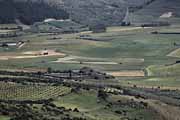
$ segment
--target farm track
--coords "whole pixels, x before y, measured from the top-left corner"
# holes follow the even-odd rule
[[[178,57],[179,59],[180,55],[180,48],[178,48],[176,49],[167,55],[169,57]]]
[[[20,49],[26,45],[26,43],[24,43],[20,45],[19,44],[18,49]]]

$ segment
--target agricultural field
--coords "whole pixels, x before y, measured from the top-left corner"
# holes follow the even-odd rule
[[[16,100],[21,101],[30,100],[34,101],[39,100],[44,100],[52,98],[57,98],[59,96],[64,95],[70,93],[70,88],[61,86],[56,86],[38,85],[40,86],[32,85],[22,85],[9,83],[5,83],[1,82],[0,85],[0,93],[1,91],[0,99],[3,100]]]
[[[96,120],[177,120],[179,113],[180,77],[180,66],[179,62],[180,52],[179,48],[180,44],[180,34],[176,34],[180,31],[180,26],[147,27],[127,26],[129,27],[116,26],[107,28],[106,32],[96,33],[87,30],[85,27],[73,22],[64,21],[61,23],[51,21],[47,23],[38,23],[32,26],[32,30],[16,31],[22,33],[15,37],[6,37],[0,38],[0,42],[10,44],[9,46],[3,43],[0,47],[0,101],[3,101],[0,105],[0,120],[7,120],[14,117],[19,120],[17,115],[26,108],[31,112],[24,115],[32,114],[34,120],[38,120],[46,118],[58,120],[61,118],[67,119]],[[52,31],[65,27],[69,30],[71,25],[75,29],[79,31],[61,33]],[[9,113],[4,112],[2,108],[6,108],[6,110],[16,109],[20,111]],[[171,33],[169,34],[157,34],[159,33]],[[13,42],[18,44],[11,46]],[[50,28],[52,32],[47,32]],[[39,33],[35,31],[39,29]],[[170,111],[174,111],[172,114]],[[65,76],[60,76],[62,74]]]
[[[0,120],[9,120],[10,118],[9,117],[1,116],[0,115]]]

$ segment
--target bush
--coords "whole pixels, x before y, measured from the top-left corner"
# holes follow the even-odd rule
[[[106,31],[106,26],[103,24],[98,24],[90,26],[90,30],[94,32],[95,33],[107,32]]]

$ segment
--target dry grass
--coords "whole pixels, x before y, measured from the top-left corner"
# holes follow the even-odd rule
[[[24,52],[20,54],[16,55],[11,55],[7,54],[5,55],[1,55],[0,60],[4,60],[15,59],[19,59],[34,58],[42,57],[55,56],[65,56],[65,54],[63,53],[56,52],[53,50],[43,50],[41,51],[32,51]],[[44,54],[44,53],[48,53],[49,54]]]

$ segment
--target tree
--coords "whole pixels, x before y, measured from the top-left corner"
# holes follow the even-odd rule
[[[51,67],[48,67],[47,70],[48,73],[52,73],[52,71],[53,71]]]
[[[100,89],[98,92],[98,93],[97,97],[101,99],[106,100],[106,99],[108,96],[106,92],[104,90]]]
[[[103,24],[98,24],[90,26],[90,30],[94,32],[95,33],[107,32],[106,31],[106,26]]]
[[[8,44],[6,43],[2,43],[2,47],[8,47]]]

